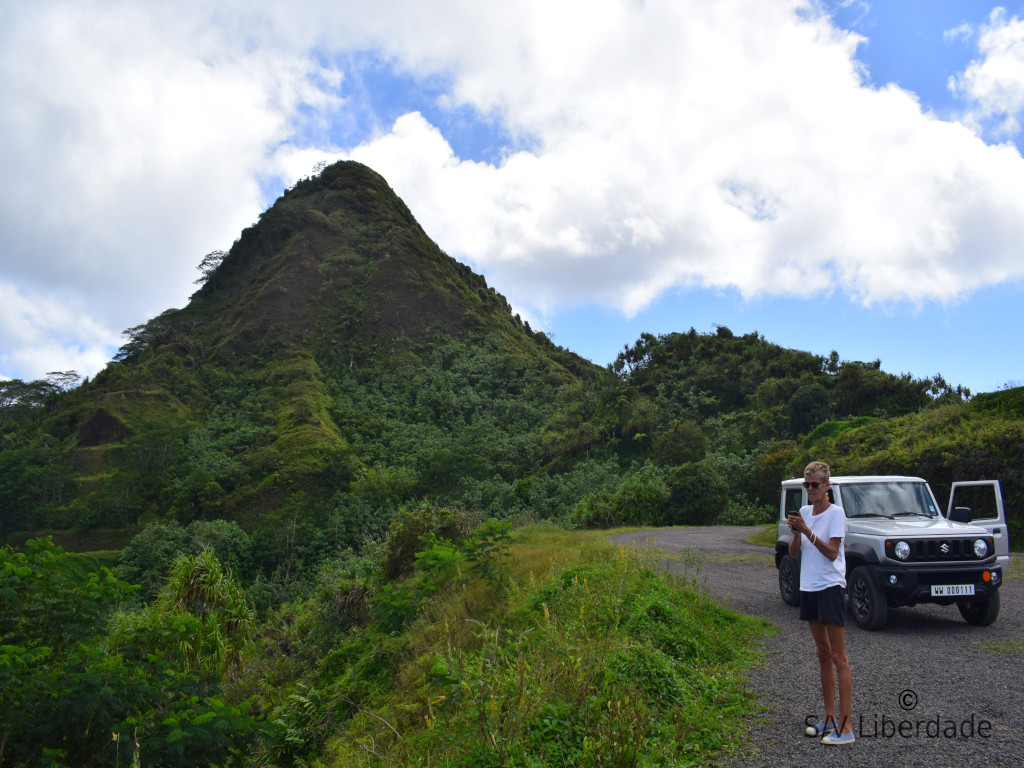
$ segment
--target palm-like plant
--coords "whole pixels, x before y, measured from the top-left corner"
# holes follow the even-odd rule
[[[176,652],[181,664],[188,669],[217,677],[224,675],[232,676],[239,672],[242,648],[251,637],[256,616],[242,589],[215,556],[212,550],[207,549],[195,555],[182,555],[172,564],[165,584],[152,604],[141,611],[120,614],[115,620],[114,634],[134,636],[138,640],[147,633],[154,641],[169,643]]]
[[[179,647],[184,658],[196,669],[215,669],[229,673],[237,670],[242,648],[251,636],[255,616],[242,589],[222,565],[211,550],[207,549],[196,555],[183,555],[176,560],[169,573],[167,584],[156,599],[156,608],[169,617],[175,614],[186,613],[198,619],[198,631],[186,634],[179,639]]]

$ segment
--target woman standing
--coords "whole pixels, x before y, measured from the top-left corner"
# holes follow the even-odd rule
[[[804,471],[804,484],[810,504],[801,508],[798,514],[788,515],[788,525],[794,536],[788,553],[795,559],[804,550],[800,563],[800,619],[808,622],[817,649],[824,706],[824,718],[814,727],[807,727],[808,735],[823,736],[822,742],[828,744],[852,744],[855,739],[852,727],[852,682],[844,635],[846,609],[844,592],[846,587],[843,541],[846,533],[846,517],[842,508],[830,503],[828,496],[830,469],[824,462],[811,462]],[[839,688],[840,720],[835,717],[835,696],[837,679]]]

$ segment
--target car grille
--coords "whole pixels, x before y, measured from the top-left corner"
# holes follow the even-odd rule
[[[971,538],[948,538],[924,540],[906,539],[911,547],[910,561],[919,562],[936,562],[962,560],[977,560],[974,553],[974,543],[978,537]]]

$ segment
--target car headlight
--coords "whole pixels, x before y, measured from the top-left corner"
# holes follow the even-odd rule
[[[988,552],[988,545],[986,541],[982,539],[977,539],[974,543],[974,553],[977,558],[983,558],[987,556]]]
[[[894,550],[896,557],[900,560],[905,561],[909,559],[911,551],[910,546],[906,541],[900,541],[896,543]]]

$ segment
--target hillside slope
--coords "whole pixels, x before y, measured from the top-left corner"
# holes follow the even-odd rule
[[[265,528],[280,534],[282,520],[296,527],[332,527],[340,541],[360,542],[370,530],[386,524],[386,511],[408,499],[456,494],[459,483],[501,475],[507,482],[540,466],[539,433],[564,391],[583,391],[612,376],[528,329],[484,279],[439,250],[380,176],[363,165],[343,161],[290,189],[219,259],[189,303],[126,331],[127,341],[117,357],[95,380],[55,399],[51,410],[31,428],[7,430],[4,455],[11,473],[34,477],[7,504],[3,531],[45,528],[136,527],[153,520],[234,519],[250,530]]]

